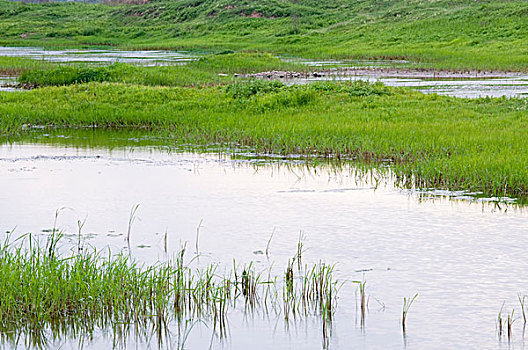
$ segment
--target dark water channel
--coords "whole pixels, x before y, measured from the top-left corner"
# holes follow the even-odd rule
[[[16,232],[48,235],[57,209],[62,207],[57,224],[66,233],[65,250],[76,242],[77,220],[86,218],[83,240],[100,249],[108,247],[115,253],[125,248],[124,237],[131,207],[139,203],[138,218],[132,230],[131,256],[150,265],[165,258],[163,235],[167,232],[169,253],[177,251],[184,241],[194,247],[197,227],[202,221],[200,237],[201,264],[217,263],[222,267],[230,267],[234,259],[241,263],[253,261],[257,269],[267,270],[270,265],[283,266],[295,253],[300,231],[304,232],[304,261],[308,263],[323,261],[336,264],[336,277],[345,282],[339,294],[338,306],[329,341],[329,349],[479,349],[524,348],[523,319],[515,321],[512,341],[496,336],[496,317],[504,301],[504,311],[516,310],[515,315],[520,315],[517,293],[528,294],[528,263],[526,259],[528,216],[524,209],[511,206],[499,210],[492,203],[450,199],[428,193],[426,201],[414,192],[395,188],[386,173],[383,181],[377,183],[378,171],[364,173],[348,163],[340,167],[234,157],[224,153],[196,153],[163,146],[164,142],[127,134],[102,135],[82,132],[45,134],[0,146],[0,233],[16,228]],[[207,324],[197,323],[189,332],[186,348],[243,349],[316,349],[322,346],[319,320],[310,317],[287,324],[281,316],[245,315],[239,311],[229,314],[229,337],[222,340],[212,337]],[[365,280],[368,299],[368,310],[364,327],[360,325],[355,280]],[[112,347],[111,331],[97,332],[83,347],[91,349]],[[403,297],[419,295],[408,314],[406,337],[402,333],[400,322]],[[156,342],[132,337],[125,342],[126,347],[157,348]],[[78,339],[55,339],[49,347],[78,348]],[[269,258],[262,254],[273,231]],[[178,344],[168,342],[163,347],[176,348]]]

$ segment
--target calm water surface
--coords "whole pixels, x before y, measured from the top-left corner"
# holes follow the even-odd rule
[[[145,65],[183,64],[196,59],[196,57],[187,53],[183,52],[160,50],[138,50],[134,51],[118,50],[93,50],[81,49],[51,50],[35,47],[0,47],[0,56],[29,58],[39,60],[62,63],[74,62],[97,63],[113,63],[118,62]]]
[[[74,143],[48,143],[42,139],[37,142],[27,141],[0,145],[0,229],[2,233],[15,228],[18,233],[33,232],[46,236],[53,225],[55,210],[61,208],[57,225],[68,235],[63,248],[76,243],[77,220],[86,218],[83,239],[97,248],[109,247],[116,253],[126,246],[122,235],[127,228],[130,209],[139,202],[138,219],[132,229],[132,256],[149,264],[164,259],[163,236],[167,231],[169,252],[176,252],[184,241],[194,248],[197,225],[203,220],[199,244],[202,255],[199,264],[218,263],[229,268],[233,259],[241,263],[255,261],[257,268],[265,271],[272,263],[281,269],[295,253],[300,230],[305,234],[305,263],[323,261],[336,264],[338,279],[346,282],[341,291],[330,343],[332,349],[477,349],[524,348],[521,319],[514,324],[514,337],[511,343],[497,338],[495,320],[503,302],[506,312],[515,307],[518,315],[517,293],[528,294],[528,261],[525,256],[528,240],[528,215],[521,209],[498,210],[493,205],[440,198],[423,201],[416,195],[393,187],[389,182],[376,187],[369,176],[357,177],[352,166],[334,167],[234,159],[226,155],[172,152],[166,148],[144,146],[132,147],[91,147],[87,140],[81,148]],[[196,349],[208,347],[223,349],[321,349],[320,323],[311,318],[287,326],[280,317],[246,317],[234,311],[229,318],[230,336],[225,340],[211,339],[211,330],[200,323],[191,330],[186,347]],[[364,329],[359,324],[353,280],[366,280],[369,308]],[[408,315],[406,338],[401,333],[400,318],[403,297],[420,294]],[[84,343],[85,348],[109,347],[112,341],[102,332],[96,334],[93,341]],[[131,339],[128,347],[157,348],[156,343]],[[53,345],[76,349],[76,340],[59,338]],[[269,260],[261,254],[275,229]]]
[[[427,94],[435,93],[436,94],[464,98],[502,97],[515,98],[521,98],[528,97],[528,76],[524,75],[512,77],[505,77],[474,79],[429,79],[403,76],[399,77],[385,76],[376,72],[369,75],[346,75],[342,76],[338,75],[333,76],[287,79],[283,81],[288,84],[304,84],[317,81],[352,81],[361,80],[374,82],[379,80],[387,86],[404,87],[408,87]]]

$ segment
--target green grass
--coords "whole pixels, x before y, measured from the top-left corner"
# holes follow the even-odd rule
[[[16,57],[6,57],[0,56],[0,75],[5,76],[17,76],[24,72],[31,70],[39,71],[54,68],[52,67],[56,67],[51,63],[43,61],[29,59]]]
[[[52,87],[17,93],[0,93],[0,128],[4,141],[21,133],[24,125],[42,125],[63,128],[94,126],[101,128],[135,128],[144,130],[177,142],[200,145],[217,144],[234,147],[247,146],[261,153],[300,154],[309,157],[319,156],[335,159],[354,159],[374,163],[389,159],[398,183],[405,186],[429,187],[482,191],[487,195],[528,196],[528,151],[526,141],[528,99],[482,99],[470,100],[431,95],[360,82],[348,83],[319,83],[307,86],[286,87],[275,83],[251,82],[247,84],[237,83],[224,87],[181,88],[153,87],[105,83],[93,83],[61,87]]]
[[[121,63],[100,66],[77,64],[50,64],[46,67],[39,66],[23,70],[19,79],[20,83],[32,86],[56,86],[90,82],[119,82],[131,84],[158,86],[190,86],[224,84],[234,80],[234,74],[245,74],[273,70],[291,70],[300,71],[307,70],[306,66],[285,62],[269,54],[259,54],[240,53],[236,54],[207,55],[185,65],[144,67]]]
[[[317,2],[312,0],[291,1],[263,0],[247,0],[236,2],[224,0],[154,0],[141,5],[68,3],[30,4],[0,0],[0,45],[63,47],[97,47],[162,49],[178,49],[198,51],[258,51],[306,57],[333,58],[373,58],[406,59],[414,61],[421,67],[456,69],[471,69],[527,70],[528,18],[528,6],[525,1],[469,0],[404,0],[382,1],[378,0]]]
[[[266,280],[252,265],[241,267],[235,266],[227,273],[221,274],[215,264],[195,269],[191,260],[187,263],[184,249],[178,252],[172,260],[149,266],[140,265],[126,254],[112,255],[108,252],[104,254],[88,247],[69,255],[60,255],[61,233],[54,229],[45,244],[30,235],[12,242],[7,238],[0,246],[0,315],[0,335],[15,344],[25,340],[28,348],[46,348],[53,345],[50,337],[59,338],[64,335],[77,339],[90,339],[95,331],[101,330],[111,333],[118,343],[126,344],[126,337],[136,336],[138,341],[144,333],[146,342],[154,335],[161,344],[170,328],[177,328],[185,334],[179,334],[178,344],[183,348],[186,328],[192,323],[204,322],[221,337],[226,336],[227,315],[236,310],[243,312],[251,310],[279,316],[285,308],[299,317],[318,316],[325,325],[335,312],[338,287],[337,281],[333,277],[333,267],[321,262],[296,273],[291,291],[283,296],[281,292],[281,282],[274,278],[270,269],[267,273],[270,279]],[[287,320],[289,315],[281,314]]]

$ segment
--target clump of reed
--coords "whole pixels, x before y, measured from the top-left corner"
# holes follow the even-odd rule
[[[35,238],[29,235],[12,242],[8,236],[0,246],[0,316],[0,333],[23,335],[45,339],[47,334],[68,335],[70,331],[76,336],[93,334],[95,330],[111,329],[116,336],[124,337],[132,329],[154,332],[160,339],[171,325],[189,331],[198,322],[206,322],[220,338],[227,334],[229,312],[235,311],[283,314],[284,318],[313,316],[322,318],[323,336],[327,335],[327,323],[332,321],[336,306],[338,285],[333,276],[333,267],[323,263],[317,263],[294,276],[292,264],[288,264],[284,281],[273,279],[271,269],[266,279],[250,264],[240,269],[235,263],[231,272],[220,274],[215,264],[200,268],[191,267],[196,256],[187,262],[185,246],[170,260],[149,266],[141,266],[126,254],[104,256],[101,251],[85,248],[70,256],[62,257],[58,248],[63,235],[54,229],[44,246],[39,246]],[[243,302],[244,308],[236,308],[239,300]],[[183,342],[188,334],[184,331],[182,337]]]
[[[496,319],[496,329],[498,338],[501,339],[505,333],[509,343],[513,337],[513,327],[515,322],[522,317],[523,323],[522,333],[524,337],[527,323],[526,304],[526,296],[518,292],[517,298],[519,303],[521,316],[515,317],[515,308],[511,308],[511,312],[505,313],[504,310],[505,301],[501,306]]]
[[[521,317],[515,317],[515,308],[512,308],[510,312],[504,315],[504,306],[505,302],[504,301],[498,313],[496,321],[496,326],[498,338],[501,339],[504,334],[506,334],[508,341],[511,341],[513,337],[513,324]],[[523,326],[522,333],[524,337],[527,322],[526,307],[526,296],[519,293],[518,296],[518,300],[523,321]]]
[[[503,318],[503,313],[504,303],[503,303],[497,317],[497,332],[500,340],[500,337],[501,339],[504,332],[504,327],[506,327],[507,334],[507,338],[509,342],[512,338],[513,334],[512,329],[513,325],[516,320],[514,317],[515,311],[515,309],[512,309],[511,313],[506,314],[506,319]]]

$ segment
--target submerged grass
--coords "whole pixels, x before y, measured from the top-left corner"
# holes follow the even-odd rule
[[[178,252],[172,260],[149,266],[140,266],[127,255],[105,256],[93,250],[86,249],[79,253],[63,257],[58,251],[61,234],[54,229],[43,248],[32,235],[11,243],[8,237],[0,246],[0,315],[0,332],[3,337],[14,342],[25,335],[27,346],[44,347],[51,333],[55,337],[65,335],[77,338],[88,337],[96,331],[110,329],[120,342],[124,342],[131,325],[136,333],[154,333],[160,341],[171,326],[187,329],[196,322],[207,322],[219,337],[225,336],[228,324],[228,314],[236,309],[238,300],[244,302],[246,312],[263,309],[263,300],[273,307],[264,309],[266,313],[275,312],[278,316],[285,308],[302,316],[319,315],[325,325],[335,311],[337,296],[337,284],[332,275],[332,268],[322,263],[316,264],[300,279],[293,279],[287,289],[287,297],[282,297],[280,284],[272,280],[265,281],[251,264],[240,271],[236,264],[230,273],[220,274],[215,264],[201,268],[191,268],[185,260],[185,248]],[[184,342],[188,335],[184,332],[179,342]],[[289,314],[283,314],[288,320]]]
[[[285,86],[279,83],[256,81],[245,83],[236,83],[223,87],[183,88],[166,88],[104,83],[93,83],[62,87],[50,87],[19,93],[0,93],[0,136],[5,140],[17,135],[30,125],[51,126],[61,128],[85,127],[112,128],[139,128],[165,138],[163,142],[192,143],[198,145],[214,144],[235,147],[249,147],[261,154],[301,155],[305,157],[324,157],[338,160],[353,159],[376,164],[390,162],[398,184],[410,187],[481,191],[490,196],[524,197],[528,195],[528,148],[526,141],[528,99],[459,99],[434,95],[425,95],[407,90],[387,87],[379,83],[355,82],[340,83],[324,82],[303,86]]]

